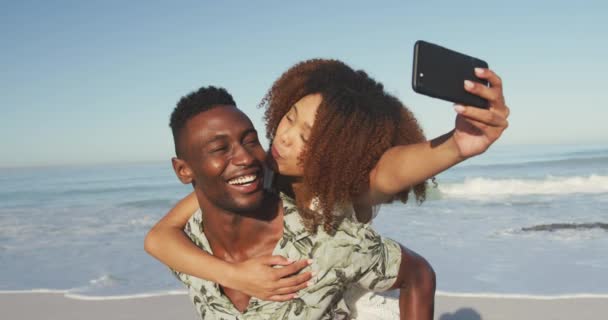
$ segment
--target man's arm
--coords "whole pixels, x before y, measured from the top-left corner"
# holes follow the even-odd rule
[[[429,263],[424,258],[413,251],[401,246],[402,256],[397,279],[391,289],[400,289],[400,294],[399,299],[400,319],[432,320],[434,313],[434,300],[436,284],[436,279],[434,271]]]

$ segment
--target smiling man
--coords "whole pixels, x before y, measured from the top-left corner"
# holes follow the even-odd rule
[[[199,233],[200,237],[191,237],[194,242],[222,260],[229,262],[239,262],[252,257],[271,255],[282,232],[283,221],[278,209],[279,202],[277,197],[266,194],[263,187],[263,166],[266,154],[259,142],[256,131],[248,117],[236,107],[232,97],[223,89],[211,87],[204,88],[181,99],[172,115],[171,120],[177,155],[172,161],[175,173],[182,183],[193,185],[200,207],[204,213],[204,233]],[[249,304],[249,297],[239,292],[223,287],[224,292],[237,309],[243,309]],[[203,231],[202,221],[195,227]],[[181,279],[188,276],[180,275]]]
[[[305,271],[315,270],[316,280],[300,291],[295,299],[283,302],[264,301],[224,286],[180,272],[174,271],[178,278],[188,286],[191,298],[202,319],[348,319],[350,312],[342,296],[348,287],[357,286],[365,290],[383,291],[392,288],[402,288],[400,300],[405,310],[431,309],[423,314],[432,317],[432,303],[413,299],[410,293],[415,290],[412,280],[425,266],[416,263],[417,256],[391,240],[382,238],[368,226],[348,219],[344,220],[332,236],[322,231],[310,234],[303,224],[293,199],[286,196],[269,193],[264,188],[264,166],[266,155],[258,140],[256,131],[248,117],[236,107],[232,97],[223,88],[205,87],[182,98],[172,114],[171,123],[177,156],[172,159],[174,170],[181,182],[193,186],[200,208],[188,221],[185,231],[192,242],[201,249],[226,262],[237,263],[262,256],[279,255],[294,261],[311,259],[315,262]],[[433,287],[428,299],[432,301]],[[289,266],[282,270],[295,270]]]
[[[265,152],[259,143],[256,131],[247,116],[242,113],[228,96],[217,104],[209,105],[204,109],[189,109],[183,108],[181,114],[179,108],[173,114],[171,122],[174,130],[177,157],[172,159],[174,170],[183,183],[194,183],[194,189],[201,206],[214,206],[228,212],[247,212],[252,208],[259,207],[264,197],[262,181]],[[188,106],[189,99],[196,105],[196,95],[191,95],[182,99],[180,105]],[[217,94],[228,94],[220,89],[206,89],[210,92],[217,90]]]

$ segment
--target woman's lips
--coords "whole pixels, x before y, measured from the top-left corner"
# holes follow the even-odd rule
[[[273,158],[278,159],[282,158],[280,154],[273,145],[271,149],[271,153],[273,157]]]

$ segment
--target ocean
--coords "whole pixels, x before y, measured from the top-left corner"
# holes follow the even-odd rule
[[[483,295],[521,295],[535,297],[574,295],[608,295],[608,147],[604,145],[548,146],[495,146],[485,154],[465,162],[439,175],[437,189],[432,189],[423,204],[392,204],[383,206],[373,224],[381,234],[396,240],[427,258],[437,272],[437,289],[440,294]],[[192,187],[182,185],[174,175],[169,161],[161,163],[0,169],[0,292],[58,291],[79,299],[102,299],[179,293],[185,290],[168,269],[143,251],[143,240],[146,232],[181,197],[190,191]]]

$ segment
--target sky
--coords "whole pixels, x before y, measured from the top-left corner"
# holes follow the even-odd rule
[[[604,96],[608,71],[608,23],[604,21],[608,5],[600,1],[304,1],[298,3],[283,1],[0,1],[0,167],[61,165],[121,162],[168,161],[174,154],[168,118],[180,97],[202,86],[213,85],[224,87],[231,92],[240,108],[250,116],[259,132],[263,133],[262,110],[256,106],[275,80],[292,65],[302,60],[319,57],[340,59],[357,69],[363,69],[404,102],[416,115],[429,139],[452,130],[455,116],[451,103],[416,94],[411,88],[412,50],[416,40],[426,40],[486,60],[503,79],[506,102],[511,109],[510,127],[496,144],[608,144],[608,104]]]

